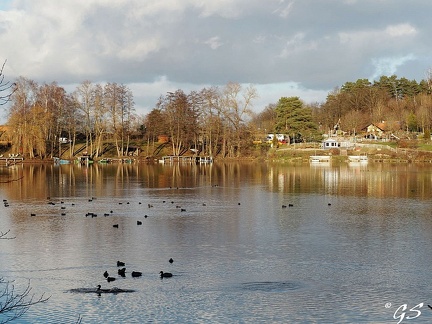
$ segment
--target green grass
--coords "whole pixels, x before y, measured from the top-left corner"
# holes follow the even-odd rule
[[[419,150],[428,151],[432,151],[432,144],[430,143],[419,143],[418,148]]]

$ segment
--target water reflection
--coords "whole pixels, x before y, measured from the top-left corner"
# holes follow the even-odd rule
[[[268,173],[269,185],[272,190],[284,192],[311,193],[322,193],[352,196],[391,197],[420,197],[427,200],[430,195],[432,187],[431,177],[432,173],[430,166],[406,164],[393,165],[375,164],[352,166],[345,164],[333,167],[331,166],[315,166],[317,165],[295,167],[282,165],[271,166]]]
[[[10,202],[10,207],[1,207],[0,229],[11,229],[16,239],[0,243],[0,276],[21,280],[31,279],[35,293],[46,292],[53,296],[48,304],[32,308],[22,322],[55,322],[60,318],[72,323],[80,312],[85,322],[189,322],[314,322],[325,323],[390,322],[395,309],[385,309],[384,302],[395,304],[431,302],[427,282],[431,266],[432,252],[423,248],[432,245],[432,221],[430,217],[431,171],[427,166],[382,164],[326,166],[242,163],[215,163],[210,165],[123,164],[82,166],[74,165],[19,165],[1,170],[1,195]],[[132,294],[72,294],[64,292],[79,288],[93,292],[98,283],[105,289],[118,288],[134,290]],[[127,275],[109,284],[103,276],[104,271],[117,274],[116,260],[126,260]],[[160,270],[175,273],[173,278],[159,280]],[[131,271],[142,271],[142,278],[131,278]],[[422,320],[431,320],[431,314],[422,309]],[[93,212],[97,217],[85,216]]]
[[[352,166],[345,164],[336,167],[316,165],[295,166],[279,164],[272,165],[249,163],[228,163],[226,164],[193,165],[181,164],[166,165],[158,164],[154,165],[142,164],[94,165],[88,167],[73,164],[56,166],[47,164],[35,165],[16,165],[7,169],[2,167],[1,182],[7,182],[7,194],[10,199],[19,199],[76,196],[78,189],[80,195],[84,194],[90,197],[126,193],[135,188],[189,188],[208,185],[239,188],[249,185],[259,184],[267,187],[270,191],[286,193],[322,193],[353,196],[394,197],[419,197],[427,200],[432,190],[431,169],[427,166],[408,164],[389,165],[375,164]]]

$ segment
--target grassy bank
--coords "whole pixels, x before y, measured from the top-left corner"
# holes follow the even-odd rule
[[[348,160],[348,156],[353,155],[367,155],[370,161],[395,163],[400,162],[432,162],[432,144],[427,142],[411,141],[412,142],[360,143],[350,148],[344,148],[322,149],[320,143],[306,143],[289,145],[285,144],[273,149],[269,144],[254,145],[244,149],[245,151],[241,157],[231,158],[226,158],[220,155],[214,156],[218,160],[235,161],[242,160],[249,160],[279,162],[290,163],[308,163],[311,155],[332,155],[332,162],[344,162]],[[156,160],[163,156],[172,154],[172,149],[170,143],[156,143],[147,147],[146,144],[135,142],[130,145],[140,148],[140,155],[131,157],[141,161]],[[103,152],[105,153],[96,159],[109,158],[117,158],[117,152],[114,145],[108,143],[104,143],[110,149]],[[61,159],[73,160],[83,153],[71,156],[65,146],[62,152]],[[52,161],[52,159],[44,159],[36,158],[31,160],[25,157],[25,162],[41,162]],[[75,147],[75,152],[84,147],[85,143],[78,143]],[[7,149],[2,151],[3,156],[9,156],[9,153],[16,153]],[[184,155],[191,155],[192,153],[188,151]]]
[[[357,147],[346,149],[342,148],[334,149],[295,148],[290,146],[290,147],[270,149],[267,156],[267,160],[276,162],[299,163],[308,162],[311,155],[332,155],[332,162],[343,162],[348,160],[348,156],[355,155],[367,155],[370,161],[379,162],[402,163],[413,163],[417,162],[422,163],[432,163],[432,145],[424,145],[417,148],[402,148],[392,145],[374,144],[376,145],[355,146]]]

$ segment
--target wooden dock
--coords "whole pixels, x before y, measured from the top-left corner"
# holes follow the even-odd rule
[[[0,163],[7,165],[12,165],[23,161],[25,159],[22,157],[0,157]]]
[[[158,161],[161,163],[194,163],[198,164],[205,163],[211,163],[213,162],[213,158],[209,156],[164,156]]]
[[[360,155],[356,156],[352,155],[354,156],[348,156],[349,163],[350,162],[358,162],[367,163],[368,161],[368,157],[365,155]]]
[[[311,163],[324,163],[322,162],[329,163],[331,160],[331,156],[322,155],[320,156],[310,156],[309,159]]]

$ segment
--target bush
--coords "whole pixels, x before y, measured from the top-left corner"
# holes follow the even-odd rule
[[[418,142],[415,140],[401,140],[398,142],[398,146],[399,148],[403,148],[416,149],[418,146]]]

